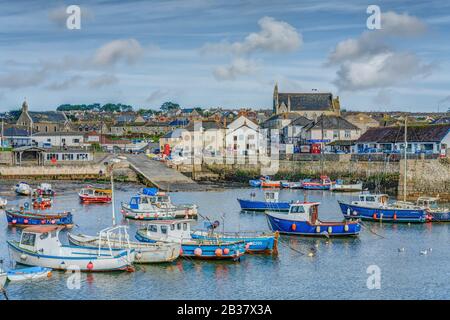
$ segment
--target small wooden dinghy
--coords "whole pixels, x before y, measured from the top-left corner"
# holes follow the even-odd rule
[[[51,274],[52,269],[43,267],[30,267],[28,268],[24,268],[12,270],[7,271],[8,280],[12,282],[21,281],[34,280],[51,277],[52,273]]]
[[[195,239],[191,237],[190,225],[195,220],[171,220],[161,221],[153,221],[144,228],[138,230],[136,234],[136,240],[143,242],[162,242],[177,243],[181,244],[181,252],[179,256],[198,259],[223,260],[228,260],[239,261],[241,257],[245,254],[245,245],[244,241],[225,241],[218,239],[211,240],[203,239]]]
[[[6,218],[7,216],[8,225],[16,227],[26,227],[34,225],[52,225],[61,226],[69,228],[73,227],[73,215],[69,212],[65,212],[57,214],[41,214],[37,213],[27,212],[23,210],[5,210]]]
[[[37,266],[63,270],[77,270],[89,272],[112,271],[130,271],[134,270],[132,266],[134,259],[134,249],[130,250],[115,249],[110,245],[104,247],[92,248],[88,248],[76,246],[62,245],[59,240],[59,233],[62,228],[55,226],[32,226],[24,229],[21,235],[20,241],[8,240],[7,242],[12,259],[18,263],[31,266]]]
[[[132,242],[130,241],[126,226],[117,226],[115,227],[110,227],[103,230],[96,236],[90,236],[81,234],[77,235],[69,233],[68,236],[70,243],[78,246],[94,248],[101,246],[106,247],[109,241],[114,249],[134,249],[134,263],[160,263],[173,261],[179,257],[181,245],[176,243],[164,243],[160,242],[154,243]]]

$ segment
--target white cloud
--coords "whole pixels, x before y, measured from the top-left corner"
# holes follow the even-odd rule
[[[93,58],[93,64],[101,66],[106,66],[113,65],[121,61],[125,61],[126,63],[131,64],[137,61],[142,55],[144,50],[140,44],[136,39],[130,38],[132,39],[124,39],[114,40],[104,45],[97,50]]]
[[[240,58],[236,58],[228,65],[223,66],[219,66],[213,70],[213,74],[217,80],[235,80],[238,76],[245,75],[249,75],[254,73],[258,70],[258,66],[256,62],[252,60],[249,60]]]
[[[339,42],[330,54],[328,58],[327,65],[338,65],[337,77],[333,83],[341,90],[363,90],[375,88],[384,88],[396,85],[402,82],[418,76],[424,76],[429,75],[432,69],[431,65],[423,63],[414,53],[402,52],[397,52],[386,43],[387,38],[396,38],[410,36],[417,36],[423,34],[426,30],[426,25],[417,18],[406,14],[398,14],[394,12],[387,12],[382,14],[381,23],[382,30],[367,31],[363,32],[358,38],[352,38]]]

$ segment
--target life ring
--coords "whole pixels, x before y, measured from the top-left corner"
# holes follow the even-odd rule
[[[29,202],[25,202],[23,206],[26,210],[27,209],[30,207],[30,203]]]

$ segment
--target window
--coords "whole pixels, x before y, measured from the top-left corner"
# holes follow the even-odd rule
[[[172,224],[170,226],[171,231],[175,230],[175,226],[176,225]]]
[[[178,223],[177,226],[177,230],[181,230],[181,223]]]
[[[375,197],[371,196],[367,196],[366,199],[367,202],[374,202],[375,201]]]
[[[35,245],[36,235],[37,234],[29,233],[23,233],[21,243],[22,245],[33,246]]]
[[[333,138],[336,138],[334,139],[339,138],[339,131],[338,130],[334,130],[333,133]]]
[[[72,142],[75,143],[80,143],[80,139],[73,139]]]
[[[48,232],[44,232],[46,233],[43,233],[40,235],[40,239],[43,240],[47,238],[48,238],[49,235]]]
[[[187,223],[183,223],[183,230],[186,231],[187,229]]]
[[[148,230],[148,231],[153,232],[157,232],[157,226],[155,225],[149,225]]]
[[[345,135],[344,133],[345,138],[350,138],[351,136],[351,131],[349,130],[345,130]]]
[[[168,229],[167,226],[160,226],[161,232],[163,234],[167,234]]]

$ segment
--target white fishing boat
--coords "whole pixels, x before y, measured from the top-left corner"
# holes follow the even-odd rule
[[[51,268],[39,267],[31,267],[27,268],[22,268],[13,270],[9,270],[7,273],[8,280],[12,282],[26,281],[42,279],[43,278],[47,278],[51,277],[52,273],[52,269]]]
[[[134,258],[134,249],[128,250],[116,249],[109,243],[104,247],[100,246],[96,248],[88,248],[66,245],[62,245],[59,240],[59,233],[61,228],[54,226],[33,226],[24,229],[21,235],[20,241],[9,240],[7,242],[12,259],[18,263],[26,265],[44,267],[62,270],[99,271],[109,271],[122,270],[131,271]]]
[[[24,182],[19,182],[15,187],[15,192],[20,195],[25,195],[27,196],[31,194],[32,193],[32,189],[30,185],[28,183]]]
[[[340,192],[359,192],[363,190],[363,183],[361,182],[350,184],[345,184],[344,181],[340,180],[336,180],[336,183],[330,185],[330,189],[331,191]]]
[[[144,188],[140,194],[140,195],[149,199],[150,203],[160,209],[165,210],[174,211],[175,215],[175,218],[196,218],[198,214],[198,206],[194,204],[176,204],[172,203],[169,193],[159,191],[157,188]]]
[[[0,197],[0,209],[4,209],[6,206],[8,202],[7,203],[7,199]]]
[[[52,189],[52,185],[49,183],[40,183],[37,188],[37,189],[34,190],[33,194],[37,196],[54,196],[55,194],[54,190]]]
[[[107,246],[109,242],[113,248],[120,249],[134,249],[134,263],[156,263],[171,262],[178,258],[180,253],[181,245],[174,243],[161,243],[163,242],[152,243],[132,242],[130,241],[126,226],[116,226],[107,228],[99,232],[98,236],[92,236],[80,234],[76,235],[70,233],[68,236],[71,243],[78,246],[97,248],[100,246]]]
[[[151,200],[148,196],[139,194],[140,195],[132,196],[128,203],[124,202],[121,203],[121,212],[124,217],[128,219],[141,220],[156,220],[161,219],[165,220],[170,219],[176,219],[176,213],[174,209],[157,207]]]

